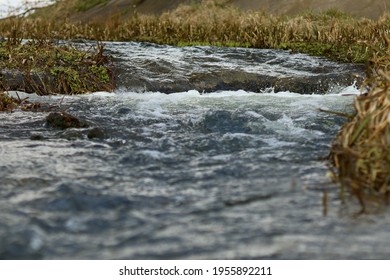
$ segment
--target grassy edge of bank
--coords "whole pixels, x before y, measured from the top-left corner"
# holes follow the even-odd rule
[[[122,19],[120,14],[116,14],[107,20],[76,24],[65,20],[49,20],[40,18],[12,19],[0,22],[0,34],[6,37],[15,33],[17,37],[45,39],[45,38],[129,41],[146,41],[161,44],[182,45],[208,45],[265,48],[276,48],[322,56],[343,62],[367,63],[367,76],[363,90],[367,92],[355,100],[356,114],[340,131],[331,148],[330,158],[334,167],[333,171],[334,179],[340,183],[342,194],[347,190],[357,196],[364,209],[369,196],[387,197],[390,191],[390,108],[389,104],[390,58],[389,42],[390,32],[390,14],[384,14],[379,20],[358,19],[331,9],[321,14],[306,13],[296,17],[291,17],[268,15],[263,12],[245,12],[210,1],[197,5],[184,5],[160,16],[149,16],[136,14],[126,20]]]
[[[0,90],[19,90],[27,92],[34,92],[39,95],[62,94],[72,95],[98,91],[112,91],[114,87],[114,80],[109,60],[104,54],[104,50],[103,46],[98,44],[95,48],[88,51],[78,49],[71,45],[65,45],[55,44],[51,39],[32,39],[24,42],[19,38],[15,36],[9,38],[0,44]]]
[[[371,202],[377,203],[377,198],[382,197],[384,203],[389,203],[390,193],[390,37],[385,37],[384,40],[387,45],[387,50],[376,52],[370,60],[363,88],[365,93],[355,99],[355,108],[356,112],[352,119],[343,126],[332,145],[330,155],[330,159],[333,165],[333,178],[340,183],[342,197],[347,189],[357,197],[362,207],[363,213]]]
[[[52,6],[38,11],[37,15],[22,19],[12,18],[0,22],[0,35],[6,37],[10,34],[14,33],[23,38],[30,38],[83,39],[98,41],[142,41],[180,46],[191,45],[205,45],[283,49],[307,53],[311,55],[322,56],[335,60],[343,62],[364,63],[372,56],[372,52],[368,45],[373,45],[378,48],[383,48],[382,36],[390,29],[390,13],[384,15],[376,21],[364,18],[356,18],[336,10],[330,10],[320,13],[315,13],[307,11],[300,15],[292,17],[271,15],[261,11],[243,11],[218,1],[206,0],[202,4],[182,5],[175,9],[160,15],[144,15],[136,13],[129,17],[123,17],[122,13],[113,11],[112,16],[108,18],[97,18],[88,22],[71,22],[66,15],[73,12],[77,14],[77,3],[81,1],[71,0],[63,0]],[[62,7],[69,2],[69,8]]]

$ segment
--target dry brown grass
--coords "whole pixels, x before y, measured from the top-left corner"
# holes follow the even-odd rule
[[[23,99],[19,98],[15,98],[8,95],[8,93],[2,92],[0,92],[0,112],[13,112],[15,109],[19,109],[25,111],[36,111],[41,109],[41,104],[39,103],[34,102],[34,103],[28,101],[28,98]]]
[[[182,45],[196,45],[200,44],[230,46],[238,46],[262,48],[281,48],[304,52],[314,55],[323,55],[339,61],[365,62],[372,54],[367,46],[368,43],[382,49],[383,45],[382,38],[390,29],[390,14],[385,14],[378,20],[360,19],[332,10],[320,14],[316,14],[308,12],[300,16],[292,17],[270,15],[260,11],[244,12],[233,7],[210,1],[206,1],[202,4],[179,6],[176,10],[157,16],[136,14],[124,21],[119,14],[104,20],[100,19],[94,22],[82,23],[69,22],[66,18],[53,20],[49,17],[44,18],[10,19],[0,22],[0,35],[7,37],[12,32],[16,32],[23,38],[32,37],[45,37],[63,39],[70,39],[81,38],[102,41],[145,41],[163,44]]]
[[[343,191],[348,189],[357,196],[364,210],[366,209],[367,197],[383,197],[387,199],[390,193],[390,38],[384,36],[383,40],[387,45],[386,50],[377,50],[371,59],[367,77],[365,83],[365,88],[367,92],[355,100],[356,114],[353,119],[342,127],[339,134],[333,144],[331,151],[331,160],[335,167],[334,176],[341,184]]]

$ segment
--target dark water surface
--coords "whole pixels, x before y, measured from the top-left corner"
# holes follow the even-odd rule
[[[390,258],[390,243],[388,237],[390,226],[387,210],[375,215],[356,217],[352,214],[360,208],[352,200],[343,205],[339,200],[337,187],[328,183],[326,161],[320,160],[328,154],[330,144],[344,120],[339,117],[320,112],[318,108],[351,113],[353,98],[342,94],[358,92],[353,86],[339,86],[329,95],[303,95],[288,92],[272,93],[255,93],[244,91],[221,91],[207,94],[191,91],[167,95],[155,92],[135,93],[128,89],[111,94],[101,93],[88,96],[68,97],[61,102],[68,112],[85,119],[94,127],[100,127],[105,133],[104,139],[87,139],[88,129],[56,130],[45,125],[46,113],[17,112],[0,114],[0,258],[47,259],[235,259],[289,259]],[[324,217],[322,200],[324,191],[329,193],[328,215]],[[61,96],[47,99],[55,104],[61,101]],[[32,135],[40,135],[41,140],[31,140]]]

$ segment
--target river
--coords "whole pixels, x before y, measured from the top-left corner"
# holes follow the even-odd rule
[[[332,141],[345,120],[339,116],[322,112],[318,109],[351,113],[354,95],[360,93],[353,83],[344,83],[341,77],[356,70],[352,65],[338,64],[322,59],[281,51],[198,47],[178,48],[135,43],[107,43],[108,52],[120,58],[119,89],[113,93],[95,93],[90,95],[65,97],[34,97],[40,101],[61,105],[62,109],[87,121],[91,128],[59,130],[49,127],[45,120],[47,112],[0,113],[0,258],[5,259],[346,259],[374,259],[390,257],[389,216],[386,209],[374,215],[355,216],[360,207],[354,199],[340,200],[338,186],[330,183],[326,158]],[[225,79],[223,72],[269,75],[270,79],[315,77],[327,85],[325,92],[312,94],[275,89],[274,85],[246,83],[240,74],[241,89],[233,89],[235,76],[229,75],[229,82],[215,82],[215,78]],[[99,138],[90,139],[87,135],[94,126],[105,133]],[[340,84],[333,80],[336,73],[340,78]],[[324,207],[324,194],[328,201]]]

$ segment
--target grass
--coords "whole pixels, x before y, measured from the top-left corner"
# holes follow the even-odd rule
[[[0,43],[0,111],[7,111],[11,112],[17,108],[24,110],[34,110],[39,108],[40,104],[32,104],[27,101],[9,97],[5,92],[12,90],[18,90],[30,93],[34,92],[39,95],[66,94],[67,95],[82,94],[99,91],[112,91],[115,87],[115,82],[110,62],[108,57],[104,55],[104,48],[102,44],[97,44],[96,47],[86,51],[78,49],[69,44],[60,44],[56,43],[51,39],[36,36],[28,40],[23,40],[18,31],[19,25],[15,25],[6,40]]]
[[[350,121],[343,126],[333,144],[331,150],[330,158],[334,166],[333,174],[336,181],[340,183],[342,192],[349,190],[357,197],[362,206],[362,210],[365,211],[368,203],[372,201],[370,198],[375,198],[382,197],[388,204],[390,191],[390,38],[386,36],[383,39],[387,46],[386,50],[381,51],[377,51],[369,61],[369,66],[365,83],[367,93],[355,99],[355,104],[356,114]]]
[[[114,88],[111,70],[108,66],[108,61],[103,52],[103,48],[100,44],[93,52],[85,52],[77,49],[69,45],[57,45],[50,41],[40,40],[31,40],[25,43],[18,40],[9,40],[0,44],[0,67],[3,78],[0,85],[0,89],[5,90],[22,90],[28,92],[34,92],[40,95],[54,94],[54,93],[71,95],[99,91],[99,90],[110,91]]]
[[[333,10],[318,14],[308,11],[299,16],[293,17],[270,15],[260,11],[245,12],[219,2],[205,1],[201,4],[183,5],[172,11],[159,16],[135,14],[125,19],[119,14],[114,15],[104,20],[100,19],[84,23],[77,23],[68,20],[69,11],[61,12],[57,6],[53,6],[52,11],[45,10],[50,16],[45,17],[22,19],[11,19],[0,22],[0,35],[6,36],[15,25],[19,25],[20,35],[25,38],[31,36],[41,36],[60,39],[70,39],[81,38],[100,41],[146,41],[161,44],[182,45],[193,45],[201,43],[203,45],[230,46],[291,49],[293,51],[324,56],[338,61],[364,63],[374,54],[367,45],[373,45],[380,50],[384,48],[382,36],[390,31],[390,14],[384,14],[379,20],[371,20],[363,18],[355,18],[343,13]],[[81,1],[69,0],[59,1],[58,5],[65,5],[64,2],[71,2],[74,7]]]
[[[40,95],[59,94],[66,94],[71,95],[99,91],[99,90],[112,91],[114,86],[111,70],[108,66],[108,58],[103,55],[103,45],[98,45],[94,51],[85,52],[69,45],[58,45],[49,40],[35,39],[24,42],[17,37],[13,37],[0,44],[0,65],[2,80],[0,84],[0,90],[22,90],[28,92],[34,92]]]
[[[32,111],[39,110],[42,104],[38,103],[32,103],[30,102],[26,99],[16,98],[10,97],[7,93],[1,92],[0,93],[0,112],[12,112],[16,109],[20,109],[26,111]]]
[[[2,92],[0,92],[0,112],[3,111],[12,111],[18,105],[16,100],[14,98],[10,97],[6,94]]]

